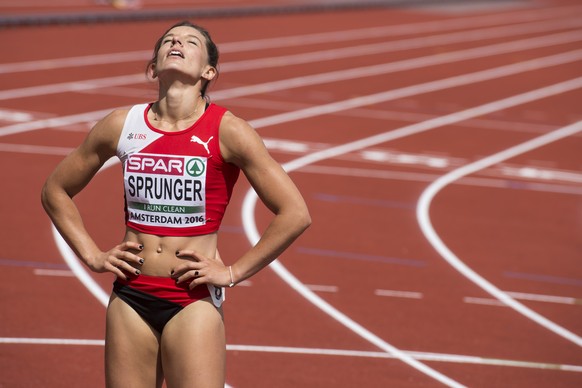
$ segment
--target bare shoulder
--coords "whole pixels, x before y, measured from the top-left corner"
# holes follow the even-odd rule
[[[252,157],[258,157],[267,153],[265,146],[261,138],[254,128],[245,120],[236,116],[230,112],[226,112],[223,117],[220,126],[220,139],[221,149],[224,159],[239,165],[244,164],[244,161]]]
[[[117,148],[118,141],[120,136],[128,113],[128,109],[118,109],[113,111],[96,123],[90,132],[82,146],[96,152],[113,155]]]

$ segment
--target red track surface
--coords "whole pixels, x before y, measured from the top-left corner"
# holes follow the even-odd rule
[[[577,1],[523,1],[519,7],[477,9],[455,12],[423,8],[370,10],[199,20],[211,31],[222,50],[222,73],[210,96],[255,125],[276,158],[284,164],[312,154],[320,159],[301,165],[287,164],[309,204],[315,224],[280,258],[280,263],[319,298],[344,315],[338,321],[308,301],[269,268],[229,293],[226,308],[228,352],[227,383],[234,387],[437,387],[439,375],[470,387],[577,387],[582,385],[582,266],[582,135],[582,85],[570,81],[582,76],[582,8]],[[0,30],[4,51],[0,64],[0,178],[1,250],[0,264],[0,387],[103,387],[104,307],[67,268],[39,202],[39,190],[47,175],[70,149],[79,143],[100,113],[65,122],[63,118],[155,99],[154,87],[140,78],[155,39],[172,21],[25,27]],[[501,303],[450,265],[425,234],[432,226],[419,222],[416,210],[422,193],[438,178],[520,144],[574,123],[578,129],[563,137],[479,166],[438,190],[427,208],[437,238],[461,261],[497,289],[548,320],[541,324]],[[89,227],[103,248],[118,242],[122,232],[122,193],[118,166],[103,171],[77,201]],[[357,146],[353,142],[559,83],[571,88],[510,106],[502,104],[487,113],[428,127],[425,131]],[[234,260],[250,243],[242,224],[255,218],[259,231],[268,220],[268,212],[260,206],[245,220],[241,209],[249,185],[242,180],[225,219],[220,248],[226,261]],[[478,80],[473,75],[453,85],[422,89],[429,82],[497,68],[515,63],[514,72]],[[390,345],[430,367],[437,374],[423,373],[387,352]],[[283,86],[265,92],[252,89],[234,96],[232,91],[277,81]],[[112,278],[103,274],[92,278],[109,294]],[[362,96],[373,97],[354,106],[332,104]],[[529,39],[508,50],[496,45],[486,53],[483,47]],[[325,82],[315,76],[353,69]],[[268,123],[260,119],[289,112],[279,123]],[[407,88],[408,92],[389,99],[385,92]],[[81,66],[81,57],[103,55],[104,63],[98,64],[96,56]],[[542,58],[570,52],[550,65]],[[303,119],[296,115],[309,107],[320,107]],[[63,9],[33,9],[53,12],[73,9],[63,0]],[[421,58],[398,68],[387,64]],[[496,35],[487,28],[514,27]],[[291,78],[308,82],[303,86],[291,86]],[[375,44],[385,44],[369,52],[357,52]],[[372,76],[371,66],[386,66]],[[5,14],[24,11],[3,7]],[[136,52],[131,61],[119,56]],[[526,60],[538,67],[525,69]],[[352,143],[351,149],[332,148]]]

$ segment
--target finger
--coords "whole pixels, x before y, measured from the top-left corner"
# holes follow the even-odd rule
[[[133,267],[129,266],[126,262],[115,258],[112,260],[107,262],[106,268],[111,272],[117,276],[117,277],[125,280],[129,280],[128,274],[137,271]],[[126,270],[123,266],[128,266],[132,269]]]
[[[177,283],[181,283],[186,281],[190,281],[195,278],[202,276],[201,271],[201,264],[194,262],[190,262],[188,263],[182,264],[176,267],[171,273],[171,277],[175,279]]]
[[[194,280],[188,285],[190,286],[188,286],[190,290],[194,289],[197,286],[201,284],[204,284],[199,280],[198,279],[200,278],[198,278]]]
[[[180,258],[191,258],[197,261],[202,261],[206,259],[206,258],[195,251],[189,250],[179,250],[181,251],[176,251],[176,256]]]
[[[119,245],[118,244],[118,249],[123,250],[127,250],[129,249],[141,251],[144,248],[143,245],[137,242],[131,241],[124,241],[124,242]]]
[[[118,251],[115,256],[119,259],[124,260],[124,261],[136,264],[141,265],[144,263],[144,259],[141,257],[137,255],[127,251]]]

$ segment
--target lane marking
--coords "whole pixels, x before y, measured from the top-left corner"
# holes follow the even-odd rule
[[[582,173],[545,169],[537,167],[529,167],[529,166],[517,168],[506,166],[501,168],[501,173],[508,176],[516,176],[528,179],[537,180],[547,180],[545,181],[553,180],[582,183]]]
[[[485,298],[471,297],[463,297],[463,302],[470,304],[488,305],[495,306],[503,306],[505,307],[506,305],[496,299]]]
[[[345,167],[321,166],[306,166],[296,172],[329,175],[350,176],[373,179],[398,180],[420,182],[433,182],[439,175],[432,173],[419,173],[407,171],[393,171]],[[575,186],[529,182],[515,181],[504,179],[488,178],[484,177],[478,178],[463,178],[454,184],[479,187],[490,187],[503,189],[522,190],[555,193],[573,195],[582,195],[582,188]],[[73,148],[6,143],[0,143],[0,152],[33,154],[42,155],[57,155],[64,156],[71,152]],[[543,169],[542,173],[548,176],[552,175],[554,180],[566,182],[578,182],[580,174],[568,171]],[[535,181],[536,177],[525,177],[511,172],[538,167],[522,166],[520,167],[502,167],[503,174],[510,177],[514,176]],[[226,224],[221,231],[226,232],[238,233],[239,229],[231,231]],[[267,148],[274,151],[281,150],[273,147],[266,141]],[[448,162],[449,165],[451,158],[447,158]],[[494,173],[486,175],[496,176]],[[240,227],[240,233],[244,232]]]
[[[75,277],[75,274],[70,270],[59,270],[39,269],[34,269],[33,271],[34,275],[41,276],[45,276],[64,277]]]
[[[539,282],[567,285],[582,286],[582,279],[558,276],[555,276],[543,274],[527,273],[511,271],[504,271],[503,275],[510,278],[524,279]]]
[[[57,230],[53,223],[51,225],[51,229],[55,243],[64,260],[74,274],[94,297],[105,307],[107,307],[110,297],[92,277],[83,266],[81,262],[62,237]]]
[[[308,165],[296,171],[299,173],[305,173],[329,175],[348,176],[367,179],[372,179],[397,180],[419,182],[431,182],[441,175],[433,173],[420,173],[405,171],[391,171],[356,168]],[[464,177],[454,183],[460,185],[480,187],[488,187],[502,189],[523,190],[554,193],[572,195],[582,195],[582,187],[573,185],[564,185],[516,181],[512,180],[481,177]]]
[[[451,114],[404,127],[310,154],[291,161],[283,165],[284,169],[290,172],[314,163],[356,150],[372,146],[377,144],[460,122],[475,117],[492,113],[512,107],[578,89],[582,87],[582,77],[581,77],[513,96]],[[459,383],[413,359],[371,332],[335,308],[306,287],[276,259],[269,265],[286,283],[314,305],[358,335],[418,370],[446,385],[459,386]],[[255,208],[258,198],[254,190],[249,190],[245,196],[241,213],[246,235],[251,245],[255,245],[260,239],[255,218]],[[546,327],[551,327],[553,331],[562,334],[568,332],[567,337],[576,340],[576,336],[558,325],[546,323]],[[375,97],[382,96],[382,92],[374,95],[362,97],[358,106],[376,103]],[[308,109],[310,115],[315,116],[317,109]],[[331,109],[322,109],[319,114],[330,113]],[[305,118],[306,114],[299,114],[295,119]],[[343,105],[339,103],[334,105],[334,109]],[[286,115],[288,120],[292,119],[292,115]],[[540,315],[533,313],[532,317]]]
[[[507,294],[516,299],[542,302],[562,304],[575,305],[582,305],[582,299],[580,298],[567,297],[547,295],[535,294],[519,292],[510,292],[506,291]]]
[[[225,72],[242,71],[289,66],[301,64],[316,63],[341,59],[388,53],[444,45],[469,42],[473,42],[490,39],[503,38],[528,34],[579,27],[582,23],[579,17],[554,21],[538,22],[525,25],[521,24],[499,27],[494,27],[450,33],[410,38],[392,41],[339,48],[273,57],[244,60],[227,63],[220,69]]]
[[[513,292],[505,291],[506,294],[515,299],[539,302],[570,305],[582,305],[582,299],[580,298],[558,296],[517,292]],[[468,303],[472,303],[489,304],[498,306],[509,307],[497,299],[469,297],[466,297],[462,299]]]
[[[450,250],[435,231],[430,218],[429,212],[432,199],[444,188],[458,179],[511,158],[573,135],[582,131],[582,120],[575,123],[530,140],[456,169],[439,178],[427,187],[421,195],[417,207],[417,218],[422,232],[433,247],[451,266],[468,279],[501,302],[507,305],[519,313],[547,329],[579,346],[582,346],[582,338],[574,333],[555,323],[522,304],[492,284],[472,269]],[[582,77],[575,80],[572,84],[582,88]],[[515,105],[517,101],[513,101],[511,106]]]
[[[333,250],[317,248],[311,248],[299,246],[296,251],[303,254],[332,257],[337,258],[342,258],[354,260],[370,261],[377,262],[410,266],[417,267],[423,267],[427,264],[425,260],[390,257],[379,255],[366,254]]]
[[[497,25],[505,23],[524,23],[550,19],[563,16],[570,16],[581,11],[582,7],[578,6],[570,6],[539,10],[538,9],[522,11],[517,13],[506,13],[482,16],[471,16],[448,20],[445,24],[441,20],[376,27],[299,35],[288,37],[267,38],[219,44],[220,53],[231,53],[244,52],[274,48],[301,46],[312,44],[339,42],[345,42],[364,39],[400,36],[410,34],[432,33],[441,31]],[[0,64],[0,74],[29,71],[35,71],[92,65],[100,65],[147,60],[151,57],[151,49],[135,51],[52,59]]]
[[[461,75],[409,86],[331,103],[279,114],[250,121],[256,128],[275,125],[288,122],[322,115],[375,104],[417,95],[481,82],[500,78],[548,67],[562,65],[568,63],[580,61],[582,57],[582,50],[574,50],[567,52],[534,59]],[[388,138],[393,136],[385,133],[377,136],[384,136]],[[398,129],[389,133],[398,133]],[[425,121],[430,122],[440,117]]]
[[[263,93],[348,79],[357,79],[425,67],[430,65],[445,64],[461,60],[476,59],[484,56],[531,49],[578,41],[582,40],[582,35],[580,31],[571,31],[552,34],[540,37],[528,38],[467,49],[442,53],[438,55],[431,55],[376,65],[299,77],[283,80],[232,88],[227,91],[217,91],[212,94],[214,98],[219,99],[233,98],[251,94]],[[147,80],[144,74],[133,74],[120,76],[27,87],[9,90],[0,91],[0,100],[3,100],[69,92],[85,92],[91,89],[111,87],[130,84],[140,84]],[[473,35],[465,32],[457,33],[460,39],[470,40],[469,36],[475,39],[483,39],[481,31]],[[230,72],[239,71],[235,63],[221,65],[221,69],[226,69]],[[269,58],[263,58],[255,63],[255,68],[264,68],[260,65]],[[320,51],[313,57],[313,61],[319,61]],[[581,26],[582,19],[571,22]],[[408,44],[402,44],[400,49],[408,49]],[[246,64],[245,70],[250,70]],[[350,52],[355,51],[352,46]]]
[[[538,70],[548,67],[556,66],[578,61],[582,58],[582,50],[574,50],[567,52],[489,69],[410,86],[378,93],[349,99],[270,116],[260,119],[250,120],[249,123],[256,128],[274,125],[296,120],[344,111],[350,109],[376,104],[393,100],[485,81],[522,73],[528,71]],[[114,108],[83,113],[0,127],[0,136],[4,136],[36,130],[69,125],[89,121],[96,121],[110,113]],[[240,94],[239,87],[235,93],[232,89],[226,90],[221,94]],[[296,85],[286,84],[287,88],[292,88]],[[382,134],[389,139],[391,135]],[[283,84],[277,86],[283,89]],[[337,81],[342,79],[333,79]]]
[[[306,166],[296,172],[330,175],[351,176],[362,178],[411,181],[422,182],[431,182],[440,175],[432,173],[419,173],[408,171],[394,171],[345,167],[322,166]],[[546,192],[576,195],[582,195],[582,187],[576,186],[517,181],[484,177],[478,178],[463,178],[454,184],[481,187],[492,187],[504,189],[523,190]],[[499,173],[504,176],[521,178],[531,181],[538,180],[537,174],[524,174],[520,172],[533,170],[539,171],[540,179],[562,182],[580,182],[582,175],[576,172],[552,169],[542,169],[532,166],[502,166]],[[0,152],[33,154],[40,155],[55,155],[64,156],[70,153],[74,148],[62,147],[44,146],[10,143],[0,143]],[[289,148],[274,146],[268,139],[264,139],[268,149],[272,151],[279,151],[304,154],[308,151],[301,152],[297,149],[291,151]],[[460,164],[458,158],[445,157],[442,164],[447,166]],[[397,207],[406,207],[408,205],[381,201],[376,204]],[[430,160],[437,157],[418,155],[418,162],[422,165],[424,160]],[[304,143],[296,148],[315,150]],[[427,162],[426,167],[437,168],[444,168]],[[500,176],[495,172],[485,172],[489,176]],[[227,231],[228,226],[224,226],[223,231]],[[395,153],[386,151],[387,155]],[[232,233],[239,233],[237,229]],[[390,160],[390,156],[384,158]]]
[[[453,354],[411,351],[406,351],[410,356],[423,361],[429,361],[451,363],[470,364],[538,369],[546,370],[547,369],[582,373],[582,366],[576,365],[522,361]],[[295,354],[369,358],[386,359],[393,359],[393,356],[384,352],[313,348],[290,347],[245,345],[227,344],[227,351]],[[0,344],[43,345],[68,346],[105,346],[105,340],[75,339],[49,338],[32,338],[0,337]]]
[[[307,285],[306,283],[306,287],[315,292],[320,292],[337,293],[339,289],[339,287],[338,286],[328,285]]]
[[[395,297],[400,298],[417,299],[421,299],[424,297],[423,293],[419,292],[406,291],[390,290],[380,289],[376,289],[374,292],[375,295],[383,297]]]

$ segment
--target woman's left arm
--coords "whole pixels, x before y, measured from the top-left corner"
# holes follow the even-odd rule
[[[261,200],[273,213],[274,217],[255,246],[239,258],[232,266],[233,280],[237,283],[252,276],[277,258],[311,223],[311,218],[305,202],[298,189],[279,163],[272,158],[259,135],[247,122],[227,112],[223,118],[220,128],[220,140],[221,152],[225,160],[240,167]]]
[[[226,162],[232,163],[240,167],[262,201],[275,215],[256,245],[246,252],[228,268],[222,262],[217,254],[218,259],[206,258],[193,251],[181,251],[176,253],[180,257],[190,258],[175,268],[172,276],[180,283],[189,281],[189,287],[193,288],[198,285],[208,283],[218,286],[225,286],[243,281],[260,271],[280,255],[312,222],[305,202],[298,189],[284,170],[269,154],[261,138],[247,122],[227,112],[222,119],[220,126],[220,143],[221,153]]]

